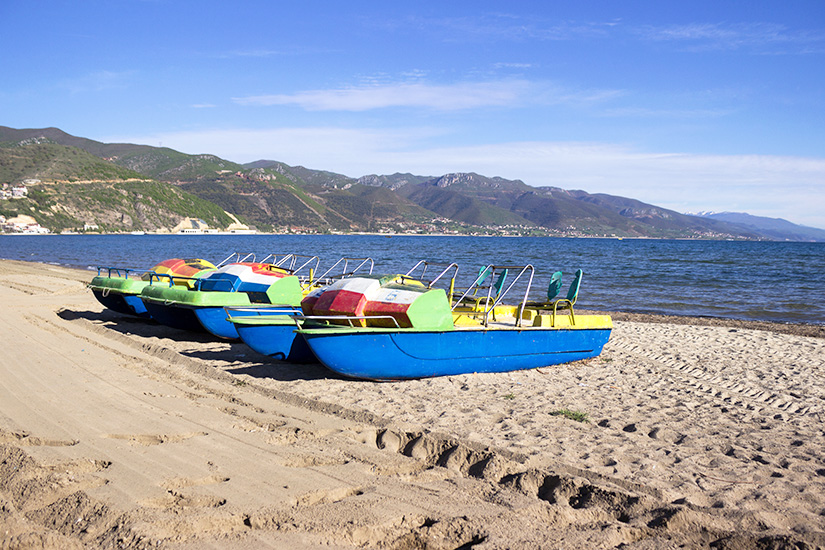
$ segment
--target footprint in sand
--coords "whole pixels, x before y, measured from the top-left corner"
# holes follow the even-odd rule
[[[217,508],[222,506],[226,503],[226,499],[207,495],[186,495],[172,490],[168,490],[166,495],[157,498],[149,499],[141,502],[142,505],[148,508],[166,509],[201,508]]]
[[[169,479],[160,484],[160,485],[168,490],[174,490],[183,488],[216,484],[227,482],[231,479],[225,476],[217,475],[212,475],[197,479],[185,478],[175,478]]]
[[[55,447],[74,446],[80,442],[76,440],[63,440],[44,438],[33,436],[26,432],[22,431],[17,431],[11,432],[0,430],[0,444],[13,444],[21,446],[36,446]]]
[[[225,483],[229,481],[229,477],[218,475],[211,475],[200,478],[172,478],[164,481],[159,485],[166,491],[162,496],[143,500],[140,504],[145,507],[149,508],[171,510],[180,510],[186,508],[217,508],[226,504],[227,500],[217,496],[205,494],[183,494],[182,489]]]
[[[111,439],[125,440],[134,445],[143,445],[145,446],[158,445],[166,443],[176,443],[184,441],[194,437],[209,435],[205,432],[192,432],[194,433],[172,435],[162,434],[108,434],[103,437]]]

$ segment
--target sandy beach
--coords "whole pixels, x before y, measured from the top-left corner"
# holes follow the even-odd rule
[[[269,360],[240,343],[222,342],[106,311],[86,288],[93,272],[14,261],[0,261],[0,549],[35,548],[373,548],[390,549],[619,548],[825,548],[825,328],[616,314],[613,334],[600,357],[567,365],[503,374],[476,374],[392,383],[376,383],[341,379],[319,365],[295,365]],[[578,422],[554,413],[563,409],[586,413],[588,422]]]

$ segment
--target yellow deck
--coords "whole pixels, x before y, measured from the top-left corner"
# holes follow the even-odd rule
[[[554,320],[552,313],[544,313],[531,309],[526,309],[522,316],[522,327],[529,327],[576,329],[612,329],[612,318],[608,315],[589,315],[579,314],[575,315],[575,322],[573,322],[571,316],[566,313],[556,314]],[[454,311],[453,318],[455,327],[467,327],[480,326],[483,321],[483,312],[469,310]],[[499,306],[489,317],[489,324],[515,326],[516,306]]]

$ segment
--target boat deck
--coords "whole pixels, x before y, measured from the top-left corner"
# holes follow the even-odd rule
[[[576,315],[572,317],[566,314],[543,313],[528,309],[523,313],[521,329],[546,329],[550,328],[563,329],[612,329],[612,323],[610,315]],[[468,329],[479,328],[483,323],[483,313],[470,311],[455,311],[454,316],[454,324],[456,329]],[[512,314],[490,314],[487,326],[488,329],[513,329],[516,324],[516,319]]]

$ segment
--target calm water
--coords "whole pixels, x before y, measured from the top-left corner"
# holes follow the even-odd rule
[[[76,267],[111,266],[145,268],[170,257],[201,257],[217,263],[233,252],[255,252],[259,260],[270,253],[300,253],[320,256],[322,272],[341,256],[374,258],[376,272],[388,273],[405,272],[419,260],[459,263],[461,279],[472,278],[482,264],[532,264],[536,269],[533,298],[539,298],[554,270],[564,271],[564,294],[576,268],[585,271],[578,303],[581,308],[823,324],[825,318],[825,243],[803,243],[538,238],[370,236],[216,235],[55,235],[51,236],[0,236],[0,258],[53,263]]]

